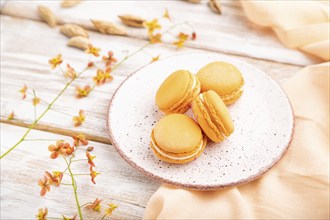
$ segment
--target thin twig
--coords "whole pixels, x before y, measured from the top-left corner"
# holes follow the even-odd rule
[[[76,78],[71,79],[60,92],[53,100],[39,117],[30,125],[28,129],[19,141],[15,144],[8,150],[3,154],[0,157],[0,159],[4,158],[4,157],[17,147],[21,143],[34,127],[43,117],[51,108],[58,99],[66,90],[71,84],[71,83],[88,69],[88,67],[86,67],[82,72],[78,74]]]
[[[69,173],[70,173],[72,185],[74,193],[76,204],[76,205],[78,209],[78,213],[81,220],[83,220],[83,218],[81,210],[81,205],[80,207],[77,191],[77,184],[74,178],[74,176],[71,169],[71,162],[72,156],[69,160],[69,163],[65,157],[63,157],[67,165]]]
[[[89,159],[76,159],[78,160],[74,160],[70,161],[73,163],[74,162],[84,161],[87,161]]]

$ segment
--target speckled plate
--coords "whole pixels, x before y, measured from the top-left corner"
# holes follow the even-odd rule
[[[128,163],[143,173],[163,182],[185,188],[204,190],[209,190],[232,186],[249,182],[259,177],[278,162],[287,149],[292,137],[294,125],[293,113],[289,102],[284,92],[270,77],[260,70],[244,62],[221,55],[212,53],[196,53],[173,56],[159,61],[146,66],[133,74],[123,82],[114,95],[109,107],[108,116],[108,128],[111,140],[119,153]],[[178,69],[185,69],[195,73],[203,66],[213,61],[225,61],[233,64],[241,71],[245,80],[244,92],[240,100],[228,107],[236,127],[234,133],[228,138],[222,142],[217,144],[209,142],[201,156],[192,162],[180,165],[170,164],[159,160],[153,153],[149,145],[151,132],[156,122],[164,116],[155,105],[155,94],[160,85],[167,76]],[[191,109],[185,114],[192,116]]]

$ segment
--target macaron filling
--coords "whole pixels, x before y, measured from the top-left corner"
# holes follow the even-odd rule
[[[222,131],[221,126],[220,126],[213,121],[215,121],[214,118],[211,113],[207,106],[207,105],[204,99],[203,94],[200,94],[199,96],[199,100],[197,100],[201,103],[198,103],[198,105],[200,109],[203,113],[203,115],[206,120],[208,124],[215,133],[216,135],[221,141],[224,140],[225,136],[221,131]]]
[[[209,101],[209,100],[202,97],[201,101],[203,102],[205,107],[211,118],[213,123],[217,126],[219,131],[221,132],[223,136],[229,136],[230,134],[226,129],[224,125],[219,117],[219,116],[216,111],[212,105]]]
[[[243,87],[241,86],[239,90],[233,91],[232,93],[225,95],[221,96],[221,97],[225,104],[230,104],[240,97],[242,95],[243,91]]]
[[[179,161],[182,160],[187,160],[198,156],[199,154],[203,149],[205,142],[204,144],[204,139],[202,139],[198,146],[193,149],[192,151],[184,153],[179,154],[181,153],[176,154],[174,153],[168,152],[164,150],[159,147],[154,139],[154,138],[152,135],[151,142],[152,148],[159,154],[164,157],[170,159]]]
[[[195,75],[191,74],[190,74],[193,80],[192,81],[191,85],[188,85],[187,92],[185,96],[180,100],[168,109],[164,110],[166,112],[172,112],[183,113],[187,110],[188,110],[190,102],[194,99],[194,95],[199,93],[200,89],[199,83],[197,82],[197,78]]]

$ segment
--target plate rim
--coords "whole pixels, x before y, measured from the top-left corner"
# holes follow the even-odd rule
[[[293,108],[292,104],[290,100],[287,95],[279,84],[263,71],[245,61],[235,58],[230,57],[226,55],[213,52],[195,52],[191,53],[184,53],[166,56],[159,61],[168,59],[176,56],[180,56],[200,54],[220,55],[245,64],[246,65],[252,67],[260,71],[278,87],[281,92],[288,103],[291,111],[292,123],[291,135],[290,136],[283,151],[273,160],[271,164],[259,170],[259,172],[244,179],[237,181],[224,184],[205,185],[199,184],[194,184],[182,183],[174,181],[169,180],[160,176],[155,175],[151,172],[147,171],[133,161],[129,159],[127,155],[122,151],[115,139],[110,125],[110,117],[113,101],[118,92],[122,86],[125,82],[144,68],[150,65],[151,63],[144,65],[133,72],[126,77],[123,81],[117,88],[115,92],[110,100],[107,108],[106,127],[109,138],[111,143],[122,158],[131,166],[141,172],[145,175],[159,182],[182,188],[184,189],[206,191],[215,190],[230,187],[237,186],[249,183],[261,177],[268,171],[276,165],[283,157],[286,153],[292,141],[295,129],[295,120]]]

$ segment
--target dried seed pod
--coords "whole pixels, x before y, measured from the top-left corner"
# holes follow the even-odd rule
[[[61,7],[66,8],[72,7],[80,3],[82,1],[78,0],[63,0],[61,4]]]
[[[77,25],[73,24],[65,24],[60,27],[60,32],[69,37],[80,36],[87,38],[89,38],[89,35],[87,31],[83,28]]]
[[[43,21],[45,21],[49,26],[54,27],[55,27],[57,23],[56,18],[55,16],[49,8],[45,6],[40,5],[39,7],[38,5],[38,11],[39,15]]]
[[[212,11],[216,13],[221,14],[221,5],[219,0],[209,0],[208,5]]]
[[[122,27],[117,25],[110,22],[98,20],[91,20],[94,25],[98,31],[105,34],[114,35],[123,35],[123,36],[127,35],[127,34],[126,30]]]
[[[87,49],[89,44],[91,44],[89,39],[81,36],[77,36],[70,38],[67,44],[68,46],[75,47],[80,49],[85,50]]]
[[[143,24],[146,20],[136,16],[132,15],[119,15],[118,17],[121,19],[122,23],[128,26],[133,27],[142,28],[144,27]]]

